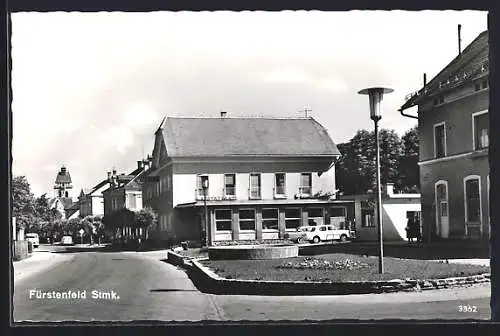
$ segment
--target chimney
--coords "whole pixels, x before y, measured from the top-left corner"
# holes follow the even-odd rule
[[[137,167],[138,169],[142,169],[143,167],[143,161],[141,160],[139,161],[137,161]]]
[[[227,116],[227,112],[222,111],[221,113],[220,111],[220,114],[221,118],[225,118]]]
[[[458,24],[458,45],[459,57],[461,54],[461,50],[462,52],[461,47],[461,24]]]
[[[108,181],[111,181],[111,173],[109,170],[107,173],[107,177]]]
[[[423,86],[425,87],[427,83],[427,77],[425,72],[423,75]]]
[[[116,172],[116,168],[113,168],[112,172],[114,177],[115,175],[116,177],[117,170]]]
[[[391,196],[394,195],[394,184],[392,183],[386,183],[386,194],[387,196]]]

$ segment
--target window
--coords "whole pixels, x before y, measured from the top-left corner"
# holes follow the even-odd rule
[[[434,125],[434,146],[435,158],[440,158],[446,156],[446,140],[445,129],[445,125],[446,124],[442,123],[440,124]]]
[[[312,191],[312,174],[310,173],[301,173],[300,182],[299,193],[301,194],[310,195]]]
[[[346,225],[346,211],[345,207],[331,207],[329,211],[330,223],[333,226],[337,229],[343,229]]]
[[[475,91],[479,91],[481,88],[481,83],[477,82],[475,84]]]
[[[285,228],[288,229],[295,229],[301,226],[301,209],[299,208],[285,208]]]
[[[286,194],[285,185],[285,173],[276,173],[275,176],[275,189],[274,191],[275,195],[284,195]]]
[[[279,213],[278,209],[262,209],[262,229],[265,230],[278,230]]]
[[[481,210],[480,187],[480,177],[469,177],[464,180],[465,188],[465,206],[466,222],[481,222]]]
[[[489,123],[488,112],[483,113],[473,114],[473,136],[474,150],[478,150],[488,148],[489,144]]]
[[[439,98],[439,104],[443,104],[444,102],[444,95],[440,95]]]
[[[255,230],[255,210],[253,209],[240,209],[239,212],[239,220],[240,230],[244,231],[247,230]]]
[[[209,178],[208,175],[198,175],[197,180],[197,196],[202,197],[204,196],[204,192],[203,185],[207,183],[208,183]],[[206,192],[207,196],[209,194],[208,190],[207,188]]]
[[[159,186],[160,193],[162,193],[164,189],[164,182],[163,184],[164,178],[162,177],[160,177]]]
[[[135,209],[136,207],[136,195],[132,194],[130,194],[128,195],[129,199],[129,208]]]
[[[374,210],[372,209],[362,209],[362,221],[361,226],[364,227],[375,227],[374,216]]]
[[[324,225],[324,215],[323,208],[309,208],[307,209],[308,213],[308,225],[314,226],[317,225]]]
[[[488,81],[486,80],[485,79],[482,83],[482,89],[484,89],[488,88]]]
[[[215,211],[215,217],[216,231],[231,231],[232,215],[232,211],[230,210],[224,210],[218,209],[216,210]]]
[[[224,195],[227,196],[235,196],[235,174],[225,174],[224,177]]]
[[[252,199],[260,199],[261,197],[261,175],[257,173],[253,173],[251,174],[250,175],[250,179],[249,198]]]

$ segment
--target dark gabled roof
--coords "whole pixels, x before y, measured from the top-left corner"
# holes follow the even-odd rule
[[[167,117],[162,124],[163,135],[168,155],[174,157],[265,156],[335,156],[340,154],[327,132],[319,123],[312,118],[281,119],[277,118],[234,118],[230,117],[218,118],[177,118]]]
[[[423,99],[434,95],[443,90],[451,89],[485,74],[488,70],[489,66],[488,59],[489,50],[488,45],[488,31],[484,31],[464,49],[462,53],[456,57],[445,67],[423,88],[414,94],[405,102],[401,108],[403,110],[418,105]]]
[[[109,183],[110,182],[106,179],[102,181],[92,188],[89,193],[90,194],[94,193],[96,191],[102,187]]]
[[[67,184],[72,182],[70,174],[66,167],[62,166],[56,177],[55,183],[58,184],[62,183],[66,183]]]

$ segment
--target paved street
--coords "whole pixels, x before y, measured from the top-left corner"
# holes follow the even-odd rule
[[[77,253],[62,253],[65,259],[38,273],[15,281],[14,308],[14,321],[54,321],[75,320],[84,321],[99,320],[110,321],[145,320],[180,321],[221,320],[284,320],[367,319],[399,318],[410,319],[488,319],[490,314],[489,303],[490,285],[479,285],[464,289],[449,289],[416,293],[406,293],[336,296],[313,296],[275,297],[203,294],[197,291],[184,272],[159,260],[165,252],[81,252]],[[30,300],[30,290],[65,292],[71,290],[76,293],[86,291],[86,298],[62,299],[37,298],[34,291]],[[477,313],[459,313],[459,305],[477,306]],[[92,298],[92,290],[100,291],[101,298]],[[108,292],[117,298],[104,298]]]

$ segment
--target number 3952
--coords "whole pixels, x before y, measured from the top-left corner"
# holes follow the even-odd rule
[[[459,312],[470,313],[474,313],[478,311],[478,307],[477,306],[469,305],[460,305],[458,306],[458,310]]]

